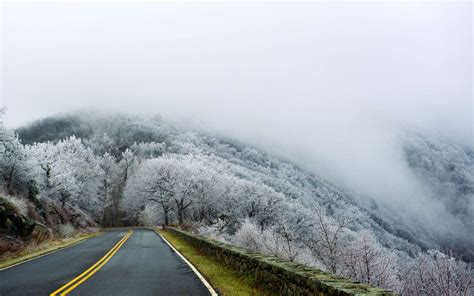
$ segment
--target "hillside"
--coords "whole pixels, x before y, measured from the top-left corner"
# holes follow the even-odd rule
[[[99,224],[110,225],[178,223],[192,228],[208,236],[261,252],[323,268],[332,272],[391,289],[400,289],[406,281],[401,274],[381,271],[378,277],[351,272],[345,256],[370,245],[380,257],[374,266],[382,265],[401,272],[410,266],[412,258],[427,250],[451,250],[453,254],[471,261],[474,257],[472,252],[473,238],[469,236],[473,229],[473,151],[414,132],[403,133],[402,138],[407,162],[417,177],[431,189],[433,197],[448,209],[450,222],[445,225],[458,225],[456,232],[439,231],[409,210],[377,201],[376,197],[360,196],[312,171],[244,143],[209,133],[178,128],[158,117],[140,117],[117,114],[112,115],[76,113],[47,118],[16,130],[20,143],[16,144],[24,162],[14,168],[14,178],[5,178],[11,195],[24,196],[27,190],[23,184],[33,179],[37,187],[39,200],[51,202],[59,208],[72,207],[82,210]],[[3,161],[3,173],[12,164]],[[320,240],[325,232],[327,240]]]
[[[84,144],[93,148],[96,154],[109,152],[117,157],[124,151],[137,143],[146,143],[155,142],[161,144],[158,155],[169,153],[210,155],[228,163],[230,171],[248,180],[259,180],[289,198],[306,202],[315,202],[319,205],[329,208],[336,215],[352,214],[355,229],[370,228],[385,245],[412,253],[419,248],[436,248],[441,242],[415,221],[406,221],[407,217],[402,218],[385,205],[380,204],[370,197],[359,197],[323,178],[294,164],[234,140],[195,131],[181,130],[172,126],[158,117],[154,118],[141,118],[118,115],[106,116],[79,114],[72,114],[44,119],[17,130],[20,138],[24,144],[30,144],[34,142],[57,141],[74,135],[83,139]],[[435,186],[436,194],[453,214],[473,229],[474,207],[472,201],[474,190],[474,152],[436,139],[424,137],[420,134],[405,135],[405,146],[407,161],[416,173],[430,186]]]

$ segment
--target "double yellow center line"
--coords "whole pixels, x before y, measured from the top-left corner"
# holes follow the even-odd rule
[[[129,231],[111,250],[98,261],[88,269],[76,277],[66,284],[50,294],[50,296],[54,296],[61,295],[61,296],[66,295],[97,272],[97,271],[109,261],[125,242],[133,233],[133,231]]]

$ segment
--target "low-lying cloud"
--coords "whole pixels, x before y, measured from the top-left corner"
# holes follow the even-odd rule
[[[8,109],[7,124],[14,127],[47,115],[83,108],[98,108],[103,110],[156,113],[188,125],[194,125],[251,143],[287,157],[362,194],[369,195],[384,201],[426,208],[427,193],[408,169],[398,137],[401,127],[417,128],[437,133],[459,144],[473,146],[471,3],[298,3],[163,3],[51,3],[47,4],[7,3],[2,4],[2,101]]]

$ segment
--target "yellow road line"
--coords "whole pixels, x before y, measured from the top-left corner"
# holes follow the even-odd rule
[[[111,250],[98,261],[88,269],[73,279],[69,282],[50,294],[50,296],[55,296],[61,293],[60,296],[65,295],[71,291],[95,273],[112,258],[112,257],[125,242],[128,238],[132,235],[133,231],[129,231]],[[61,292],[66,289],[67,291]]]
[[[95,273],[99,268],[103,266],[104,265],[99,265],[106,260],[110,259],[115,253],[114,251],[118,250],[125,241],[131,236],[132,232],[130,230],[111,250],[92,266],[84,272],[57,290],[50,294],[51,296],[55,296],[59,293],[75,283],[88,273],[91,272]],[[59,294],[62,295],[66,295],[63,293]]]
[[[84,277],[78,282],[69,288],[65,291],[60,294],[62,296],[67,295],[67,294],[78,286],[85,281],[94,274],[103,266],[107,263],[120,248],[131,235],[131,234],[123,241],[121,243],[106,260],[105,260],[94,270]]]
[[[108,251],[106,255],[105,255],[98,261],[88,269],[72,280],[66,284],[61,287],[57,290],[50,294],[50,296],[54,296],[61,291],[65,289],[69,286],[71,285],[78,280],[83,276],[92,270],[97,266],[111,254],[118,246],[122,241],[126,239],[126,237],[131,233],[129,232],[124,236],[112,249]]]

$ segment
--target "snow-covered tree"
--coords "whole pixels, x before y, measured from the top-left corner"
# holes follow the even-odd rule
[[[2,148],[1,146],[11,138],[11,131],[5,128],[3,121],[3,117],[5,113],[5,108],[1,107],[3,108],[0,108],[0,149],[3,149]],[[0,150],[1,151],[3,150]]]
[[[10,131],[8,131],[8,140],[3,142],[2,143],[2,151],[0,154],[0,173],[2,177],[2,182],[8,194],[12,194],[19,191],[24,191],[27,189],[29,178],[28,170],[26,162],[26,155],[25,150],[18,137]]]
[[[115,157],[107,152],[103,156],[98,159],[100,168],[100,177],[101,183],[99,187],[98,196],[100,205],[103,209],[103,225],[119,225],[118,217],[119,213],[119,200],[117,197],[119,189],[119,183],[121,179],[119,166]]]
[[[94,214],[97,221],[118,225],[123,221],[122,211],[127,211],[131,223],[189,223],[209,235],[259,252],[270,254],[293,261],[306,263],[356,280],[395,289],[400,279],[403,294],[436,294],[435,290],[418,290],[413,287],[421,285],[418,277],[438,283],[448,282],[450,287],[466,287],[469,272],[453,271],[447,279],[440,277],[450,273],[433,272],[448,268],[440,256],[420,255],[412,262],[411,256],[426,248],[436,248],[441,243],[452,243],[460,248],[455,252],[466,254],[468,260],[472,260],[472,234],[474,206],[472,202],[473,184],[474,152],[470,149],[414,136],[404,147],[408,166],[446,207],[453,217],[464,230],[458,241],[446,239],[453,236],[437,235],[414,218],[399,212],[368,197],[363,198],[295,164],[240,142],[200,132],[177,129],[156,118],[118,115],[103,118],[83,115],[46,120],[31,127],[17,130],[28,145],[23,146],[13,133],[2,128],[0,136],[0,166],[3,186],[7,187],[33,179],[37,183],[41,198],[55,200],[58,204],[78,206],[85,212]],[[402,257],[401,271],[397,271],[399,258],[380,244],[394,250]],[[465,288],[453,289],[451,294],[462,295]],[[68,137],[74,134],[82,136],[84,140]],[[7,143],[13,148],[4,154]],[[423,267],[423,272],[416,271],[417,264]],[[461,261],[454,260],[457,266],[463,266]],[[343,216],[352,218],[350,225]],[[430,283],[439,291],[444,290]]]
[[[50,142],[42,143],[37,143],[26,148],[29,163],[36,181],[39,185],[43,196],[49,198],[59,201],[63,208],[66,203],[80,206],[85,209],[89,209],[94,212],[101,211],[97,209],[98,201],[97,194],[100,183],[101,168],[98,160],[91,149],[87,148],[82,144],[81,140],[74,137],[71,137],[56,144]]]
[[[142,142],[140,143],[134,143],[130,148],[130,150],[134,152],[134,154],[143,159],[147,159],[156,158],[162,155],[166,152],[166,143],[146,142],[148,143]]]
[[[346,243],[341,250],[340,254],[341,258],[340,263],[343,267],[338,272],[354,280],[371,284],[375,286],[395,290],[399,288],[398,275],[398,258],[396,254],[386,249],[379,244],[372,233],[368,231],[363,231],[356,234],[354,239]]]
[[[135,173],[131,177],[124,192],[125,198],[125,203],[129,211],[135,211],[143,209],[151,202],[159,204],[162,208],[165,226],[169,224],[169,214],[173,207],[173,199],[174,195],[173,186],[168,184],[168,183],[162,179],[163,167],[167,164],[159,159],[152,159],[143,162],[137,169]]]
[[[441,252],[437,250],[431,250],[426,253],[419,253],[415,259],[404,260],[400,272],[402,286],[400,292],[404,295],[440,295],[444,296],[457,295],[474,295],[474,271],[471,265]]]
[[[346,226],[349,222],[344,218],[337,220],[327,215],[325,210],[317,206],[313,206],[311,210],[313,217],[313,226],[309,231],[307,236],[303,238],[303,242],[311,251],[314,257],[329,271],[336,274],[339,270],[341,265],[343,244],[342,241],[347,237],[345,237],[347,229]]]

